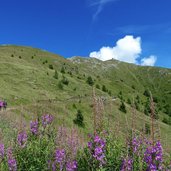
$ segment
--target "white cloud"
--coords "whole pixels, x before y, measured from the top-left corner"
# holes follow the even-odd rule
[[[90,7],[95,6],[97,7],[96,11],[93,15],[93,20],[97,20],[96,19],[103,9],[105,5],[111,2],[117,1],[115,0],[89,0],[89,6],[92,6]]]
[[[156,56],[152,55],[146,58],[141,59],[141,65],[146,66],[154,66],[156,62],[157,58]]]
[[[137,58],[139,58],[142,50],[141,49],[141,38],[139,37],[134,38],[132,35],[128,35],[121,39],[120,39],[116,42],[116,46],[112,47],[103,47],[98,51],[91,52],[89,55],[91,57],[97,58],[104,61],[106,60],[113,59],[111,58],[126,62],[133,63],[137,63]]]

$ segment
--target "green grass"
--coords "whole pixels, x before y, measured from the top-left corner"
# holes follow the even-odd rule
[[[150,123],[150,119],[142,113],[147,98],[143,94],[146,89],[150,90],[154,96],[158,98],[158,105],[161,109],[159,112],[160,121],[165,116],[163,106],[166,104],[171,104],[171,70],[169,69],[156,67],[144,67],[112,60],[103,62],[96,59],[92,59],[76,57],[71,59],[66,59],[60,56],[42,50],[29,47],[17,46],[9,45],[11,46],[0,46],[0,98],[7,100],[9,108],[16,108],[13,110],[6,111],[11,114],[7,121],[1,120],[0,128],[3,129],[5,124],[9,128],[11,123],[21,123],[21,116],[28,126],[29,124],[29,120],[37,116],[37,114],[48,113],[55,115],[56,125],[64,124],[69,127],[73,127],[73,120],[76,117],[77,109],[81,110],[83,114],[85,122],[85,129],[80,128],[80,131],[86,134],[92,131],[93,128],[92,89],[86,82],[88,76],[91,76],[95,82],[95,85],[99,83],[100,89],[95,89],[97,96],[101,96],[107,99],[104,103],[105,117],[110,121],[109,124],[114,131],[116,130],[116,125],[119,124],[120,133],[126,133],[132,122],[132,110],[130,106],[126,104],[128,112],[125,114],[119,111],[120,100],[112,101],[108,93],[101,90],[102,86],[105,85],[108,90],[111,91],[112,97],[117,97],[121,90],[126,103],[128,98],[133,99],[138,95],[140,98],[140,106],[141,112],[136,111],[136,129],[141,130],[145,122]],[[161,136],[166,146],[171,146],[171,126],[165,124],[159,121],[159,123],[161,130]],[[63,85],[63,91],[57,86],[62,79],[64,75],[69,81],[69,85]],[[58,79],[54,79],[55,69],[58,73]],[[62,66],[65,70],[65,74],[60,73]],[[6,132],[10,134],[10,130],[5,128]],[[53,65],[53,70],[49,68],[49,65]],[[76,109],[72,106],[76,104]],[[2,111],[0,115],[4,115]],[[4,120],[7,116],[3,116]]]

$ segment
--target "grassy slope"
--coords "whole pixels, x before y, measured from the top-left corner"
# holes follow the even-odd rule
[[[96,82],[101,88],[103,84],[112,92],[112,96],[117,96],[121,90],[126,101],[128,97],[132,98],[139,94],[142,103],[146,102],[146,97],[142,95],[145,89],[150,89],[155,97],[158,97],[160,102],[164,99],[169,103],[171,103],[171,89],[170,85],[171,77],[171,70],[167,69],[151,67],[142,67],[113,60],[104,62],[102,62],[96,59],[79,58],[65,59],[57,55],[37,49],[28,47],[10,46],[1,46],[0,49],[0,98],[7,99],[9,106],[14,108],[6,112],[7,117],[9,115],[8,120],[19,123],[21,122],[21,114],[27,121],[39,113],[49,112],[56,116],[56,122],[60,124],[64,123],[68,126],[72,126],[72,120],[75,118],[76,110],[80,108],[83,112],[86,124],[86,128],[82,131],[86,133],[92,130],[92,110],[91,106],[92,102],[92,88],[86,84],[86,79],[90,74]],[[118,109],[120,103],[118,99],[111,102],[108,99],[105,103],[105,112],[110,121],[110,126],[115,127],[114,122],[119,124],[119,129],[123,132],[129,127],[131,127],[131,122],[132,111],[129,105],[127,105],[128,110],[128,114],[121,113]],[[167,139],[166,143],[171,141],[171,127],[165,124],[160,122],[161,131],[163,140]],[[136,127],[141,130],[144,122],[149,122],[149,118],[140,112],[136,112]],[[64,90],[59,89],[58,84],[63,76],[60,72],[62,65],[65,69],[66,73],[63,75],[69,79],[69,86],[64,85]],[[108,94],[96,89],[96,94],[110,99]],[[0,128],[9,131],[11,126],[5,126],[1,123]],[[55,70],[57,70],[59,75],[59,79],[55,79],[53,78]],[[1,113],[1,118],[5,123],[8,118]],[[54,70],[49,69],[49,64],[53,64]],[[73,104],[77,105],[77,109],[73,108]],[[161,119],[164,115],[161,111],[160,115]],[[67,72],[72,72],[72,76],[69,74]],[[54,99],[50,103],[49,99]],[[129,124],[124,124],[126,120]],[[43,64],[44,63],[47,59],[47,63]],[[133,85],[135,89],[132,88]]]

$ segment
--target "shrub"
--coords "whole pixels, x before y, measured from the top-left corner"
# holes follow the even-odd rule
[[[65,77],[63,77],[62,82],[63,84],[68,85],[69,84],[69,80]]]
[[[61,71],[61,73],[65,74],[65,70],[64,66],[62,66]]]
[[[127,103],[131,105],[132,103],[129,97],[127,100]]]
[[[53,71],[53,65],[51,64],[49,64],[49,69],[52,69]]]
[[[75,110],[77,108],[75,103],[72,105]]]
[[[99,89],[100,89],[100,88],[99,84],[96,84],[96,88]]]
[[[143,94],[145,95],[143,96],[150,97],[150,92],[146,89]]]
[[[102,91],[107,92],[108,91],[105,85],[102,86]]]
[[[57,79],[58,79],[58,72],[55,70],[54,78]]]
[[[95,85],[94,84],[94,82],[91,76],[88,76],[87,81],[86,82],[91,86]]]
[[[110,89],[108,92],[109,96],[112,96],[112,93]]]
[[[118,95],[118,99],[119,97],[123,102],[123,94],[121,90]]]
[[[133,90],[134,88],[135,90],[135,86],[134,85],[131,86]]]
[[[63,90],[63,83],[62,85],[61,80],[58,84],[58,88],[61,90]]]
[[[76,124],[81,127],[84,127],[85,126],[84,122],[84,118],[82,114],[81,110],[77,110],[76,118],[73,120],[74,124]]]
[[[125,113],[127,113],[126,108],[126,107],[123,101],[122,101],[120,106],[119,109],[121,111]]]

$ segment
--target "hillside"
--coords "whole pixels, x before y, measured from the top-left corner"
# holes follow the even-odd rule
[[[171,147],[171,105],[171,69],[155,67],[144,67],[113,60],[103,62],[96,59],[90,58],[75,57],[67,59],[55,54],[35,48],[20,46],[10,46],[0,46],[0,99],[5,99],[8,103],[8,110],[0,112],[2,122],[0,124],[0,130],[6,140],[13,134],[13,130],[10,129],[16,127],[17,123],[25,121],[27,125],[30,118],[35,117],[37,114],[48,113],[55,115],[57,124],[64,124],[70,127],[73,126],[73,120],[75,117],[78,109],[80,109],[84,115],[85,125],[84,129],[80,128],[80,132],[87,133],[94,128],[91,127],[93,123],[92,118],[92,86],[87,83],[87,78],[91,76],[95,89],[96,96],[104,98],[104,112],[110,123],[111,128],[115,129],[117,123],[121,132],[125,133],[127,128],[131,128],[132,116],[132,109],[130,104],[134,101],[136,108],[136,129],[141,130],[144,126],[145,123],[149,123],[149,113],[144,114],[147,104],[150,90],[152,93],[159,119],[158,124],[160,128],[162,139],[165,143],[165,147]],[[119,108],[121,100],[125,103],[127,110],[126,114],[120,111]],[[161,121],[165,120],[165,124]],[[4,135],[8,133],[8,137]]]

